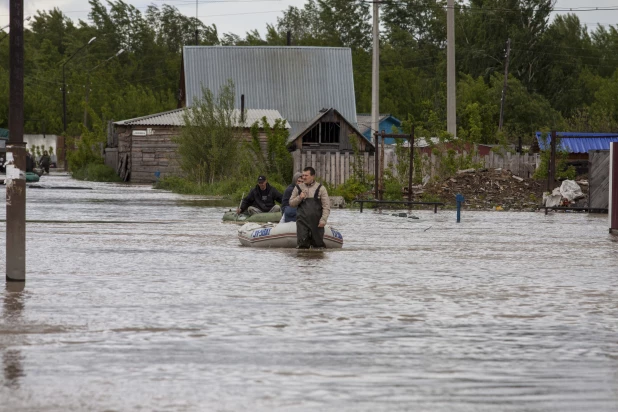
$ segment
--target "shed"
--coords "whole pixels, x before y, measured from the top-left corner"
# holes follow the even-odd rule
[[[568,162],[576,167],[578,174],[584,174],[588,172],[589,155],[589,151],[608,150],[611,142],[618,142],[618,133],[592,133],[570,132],[557,132],[556,135],[559,140],[557,150],[564,150],[568,152]],[[549,148],[551,143],[551,133],[536,132],[536,140],[533,149],[538,150],[545,150]]]
[[[113,136],[108,142],[108,146],[105,151],[105,160],[106,164],[116,169],[120,177],[126,181],[130,180],[137,183],[151,183],[157,181],[157,171],[160,178],[179,172],[177,148],[174,138],[178,137],[184,124],[183,114],[188,109],[182,108],[169,111],[131,119],[115,122]],[[245,113],[244,131],[243,135],[250,139],[250,128],[256,121],[260,121],[265,117],[271,125],[278,119],[283,118],[277,110],[265,110],[247,109]],[[266,144],[266,133],[261,129],[259,135],[263,149]],[[239,118],[240,110],[235,109],[234,117]]]
[[[294,171],[300,171],[305,167],[310,166],[315,169],[318,180],[335,185],[343,183],[354,173],[354,167],[361,168],[365,174],[373,174],[374,166],[374,145],[350,122],[335,108],[321,110],[318,114],[301,129],[288,138],[288,148],[292,153],[294,161]],[[356,155],[359,163],[354,166],[355,157]],[[356,138],[356,144],[351,140]]]
[[[334,108],[356,128],[357,121],[351,49],[331,47],[261,46],[242,47],[238,46],[185,46],[183,52],[180,86],[180,106],[191,106],[194,100],[202,98],[202,88],[207,88],[216,94],[230,79],[234,82],[236,95],[235,107],[241,107],[241,95],[245,95],[245,107],[251,109],[271,108],[278,111],[289,123],[291,127],[290,134],[294,135],[306,126],[323,107]]]
[[[381,114],[379,118],[379,131],[383,130],[388,134],[394,133],[401,134],[403,133],[402,126],[402,122],[398,119],[390,114]],[[363,113],[361,114],[357,114],[358,129],[369,141],[373,141],[373,132],[371,128],[371,121],[372,119],[370,114]],[[385,138],[385,144],[390,145],[395,144],[395,138]]]

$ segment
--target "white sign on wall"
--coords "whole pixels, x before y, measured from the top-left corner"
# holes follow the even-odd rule
[[[148,128],[145,130],[133,130],[132,133],[133,136],[143,136],[152,135],[154,134],[154,130],[152,128]]]

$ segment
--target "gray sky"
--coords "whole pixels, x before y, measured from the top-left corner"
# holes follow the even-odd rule
[[[206,24],[216,24],[220,34],[230,32],[242,35],[249,30],[257,29],[263,34],[267,23],[274,24],[281,11],[292,5],[300,7],[304,4],[305,0],[245,0],[232,2],[228,0],[198,0],[198,16]],[[89,6],[85,0],[25,0],[25,15],[35,14],[37,10],[48,10],[56,6],[74,21],[88,19]],[[577,14],[582,22],[587,24],[590,29],[596,28],[598,24],[618,24],[618,10],[579,11],[572,11]],[[125,0],[125,2],[131,4],[143,10],[150,4],[161,5],[165,3],[176,6],[183,14],[195,16],[195,0]],[[618,0],[558,0],[555,8],[610,7],[618,8]],[[9,0],[0,0],[0,27],[8,23],[8,14]]]

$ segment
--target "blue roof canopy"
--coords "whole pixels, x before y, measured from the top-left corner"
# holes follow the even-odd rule
[[[557,136],[559,139],[560,149],[565,150],[570,153],[588,153],[589,150],[609,150],[610,142],[618,142],[618,133],[591,133],[569,132],[557,132]],[[551,133],[540,132],[536,132],[536,136],[540,149],[544,150],[548,149],[551,142]]]

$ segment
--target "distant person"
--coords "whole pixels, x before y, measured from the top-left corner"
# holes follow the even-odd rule
[[[282,199],[281,207],[282,213],[282,217],[280,223],[296,222],[297,208],[289,206],[289,200],[295,187],[303,183],[302,173],[298,172],[294,174],[292,182],[285,190]]]
[[[321,248],[325,247],[324,240],[324,228],[330,213],[330,203],[327,191],[325,187],[315,181],[315,169],[311,167],[306,167],[302,172],[303,183],[294,188],[289,203],[290,206],[297,207],[297,248],[302,249],[306,249],[312,247]]]
[[[32,173],[34,168],[35,163],[33,158],[29,151],[26,151],[26,173]]]
[[[39,164],[41,168],[45,173],[49,174],[49,170],[51,161],[51,159],[47,151],[44,151],[43,155],[39,161]]]
[[[0,156],[0,173],[6,173],[5,162],[5,161],[4,157]]]
[[[240,214],[247,210],[250,216],[259,213],[277,212],[281,212],[281,207],[274,202],[282,203],[282,197],[281,193],[267,182],[266,176],[260,175],[257,180],[257,184],[249,193],[246,197],[242,199],[241,206],[237,210],[237,214]]]

